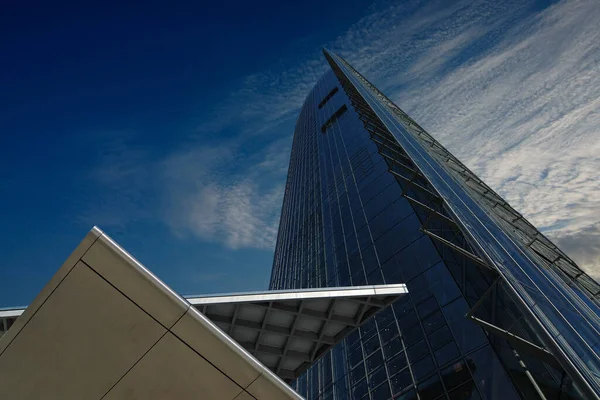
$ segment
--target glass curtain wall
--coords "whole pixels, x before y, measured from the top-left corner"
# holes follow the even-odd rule
[[[570,377],[550,357],[541,361],[539,355],[517,347],[514,340],[485,331],[465,315],[476,305],[478,319],[499,323],[512,321],[510,330],[540,347],[544,345],[510,294],[498,279],[497,273],[478,257],[431,185],[364,99],[337,64],[327,55],[332,69],[322,77],[307,96],[296,125],[270,285],[270,289],[368,285],[390,283],[406,283],[410,293],[385,311],[368,320],[363,326],[337,346],[291,385],[307,399],[438,399],[582,398]]]

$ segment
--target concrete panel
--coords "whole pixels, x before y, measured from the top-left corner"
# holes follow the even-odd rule
[[[247,386],[246,391],[254,397],[259,400],[277,400],[282,399],[289,398],[289,395],[284,391],[280,385],[276,384],[273,381],[271,376],[264,374],[257,379],[248,387]],[[299,399],[301,397],[298,395]]]
[[[238,395],[235,399],[236,400],[256,400],[256,399],[245,391],[244,391]]]
[[[106,396],[103,400],[115,400],[119,399],[142,400],[184,399],[228,400],[233,399],[244,390],[171,333],[167,333],[144,357]]]
[[[82,258],[84,262],[123,292],[132,300],[166,327],[170,328],[186,311],[190,307],[188,303],[160,281],[136,260],[104,234],[93,245]]]
[[[79,262],[67,275],[12,341],[0,357],[0,386],[4,397],[18,399],[100,399],[116,381],[159,340],[166,330],[143,311],[83,263]]]
[[[98,229],[94,228],[34,301],[17,320],[18,329],[11,329],[0,341],[0,397],[19,399],[100,399],[109,393],[108,398],[124,398],[157,399],[170,398],[245,399],[253,397],[242,389],[252,386],[258,393],[275,393],[280,398],[301,399],[297,394],[184,299],[175,293]],[[15,318],[22,310],[4,310],[0,318]]]
[[[55,289],[92,245],[103,233],[95,226],[76,248],[50,280],[39,293],[31,304],[15,322],[9,331],[5,333],[0,342],[0,355],[9,344],[30,319],[37,309],[46,301],[48,297]]]
[[[259,363],[250,356],[243,350],[227,336],[219,331],[206,329],[199,335],[199,326],[215,326],[196,310],[191,308],[171,330],[176,335],[218,368],[238,383],[241,387],[245,388],[257,378],[261,373],[262,369]]]

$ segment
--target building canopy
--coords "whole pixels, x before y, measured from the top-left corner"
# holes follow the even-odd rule
[[[7,330],[0,340],[0,386],[7,397],[23,399],[55,398],[152,399],[201,397],[207,399],[294,399],[301,398],[286,383],[300,375],[325,352],[374,314],[406,292],[405,285],[391,285],[203,296],[184,298],[174,292],[100,230],[94,227],[27,309],[0,310],[0,327]]]

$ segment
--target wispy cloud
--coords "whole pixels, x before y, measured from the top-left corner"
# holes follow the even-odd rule
[[[599,276],[598,248],[600,224],[600,180],[596,179],[600,158],[600,32],[597,28],[600,10],[594,0],[566,0],[538,12],[533,1],[517,1],[436,1],[425,3],[414,0],[400,4],[376,3],[368,14],[324,46],[342,55],[543,231],[549,234],[577,261],[595,276]],[[233,248],[248,247],[271,248],[274,244],[294,120],[306,95],[327,66],[317,49],[298,51],[264,71],[250,75],[198,126],[198,139],[155,163],[157,196],[161,199],[161,215],[175,232],[225,244]],[[223,131],[238,132],[226,144],[218,141]]]
[[[164,205],[165,219],[175,231],[182,235],[190,233],[204,240],[222,243],[232,248],[252,247],[259,248],[272,248],[277,232],[278,217],[283,195],[283,183],[289,148],[285,139],[270,144],[257,155],[244,155],[242,150],[233,143],[212,147],[202,146],[182,152],[176,152],[163,161],[161,178],[168,195],[164,197]]]
[[[563,1],[533,16],[521,16],[522,9],[495,16],[495,12],[485,12],[485,2],[476,3],[481,14],[458,7],[449,20],[459,19],[463,13],[473,13],[467,24],[432,26],[433,32],[428,38],[439,36],[441,40],[393,44],[396,33],[384,36],[378,45],[395,56],[379,55],[381,69],[369,68],[366,74],[412,116],[537,226],[560,243],[569,254],[593,275],[600,276],[599,250],[600,234],[600,182],[597,178],[600,154],[600,32],[596,27],[600,12],[595,1]],[[348,60],[358,65],[371,66],[371,51],[362,57],[346,51]],[[578,243],[587,243],[585,252]]]

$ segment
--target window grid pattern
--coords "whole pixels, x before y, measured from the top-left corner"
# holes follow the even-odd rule
[[[454,207],[456,199],[448,200],[448,191],[444,193],[445,198],[443,203],[436,189],[420,187],[422,191],[433,199],[436,204],[429,207],[412,199],[410,203],[417,204],[421,210],[427,210],[421,219],[425,218],[421,230],[434,238],[439,250],[439,244],[460,250],[458,259],[468,256],[462,274],[462,283],[461,290],[468,300],[472,299],[477,305],[470,314],[470,318],[496,335],[500,334],[501,340],[492,340],[494,347],[519,388],[523,397],[568,398],[581,398],[596,397],[591,388],[579,377],[581,373],[586,374],[590,372],[585,366],[579,370],[575,370],[569,365],[566,371],[561,368],[569,364],[559,364],[556,356],[544,349],[546,346],[560,354],[560,350],[545,342],[548,338],[540,329],[540,322],[532,318],[531,311],[516,296],[515,289],[504,280],[500,279],[499,270],[505,271],[504,267],[497,268],[473,254],[472,249],[462,232],[466,228],[457,229],[458,225],[448,217],[445,208],[450,200]],[[359,110],[370,106],[365,100],[370,97],[370,101],[385,115],[386,106],[402,124],[404,128],[420,139],[432,159],[437,159],[440,164],[452,162],[463,168],[461,177],[447,177],[445,184],[452,187],[455,179],[468,190],[474,186],[479,188],[483,193],[469,192],[462,197],[466,201],[480,201],[484,204],[489,201],[480,197],[500,198],[477,178],[412,120],[349,65],[344,61],[338,58],[351,72],[359,78],[357,83],[349,84],[346,73],[341,72],[336,62],[326,53],[327,58],[346,91],[352,98],[353,105]],[[380,139],[385,139],[386,133],[392,140],[388,140],[386,151],[380,151],[388,161],[392,173],[398,178],[402,175],[392,169],[399,163],[392,157],[386,156],[385,152],[396,143],[396,151],[403,152],[397,140],[387,130],[383,136],[369,118],[363,119],[365,113],[360,113],[366,128]],[[549,287],[544,294],[557,298],[561,296],[579,296],[584,302],[590,300],[576,286],[553,290]],[[519,215],[512,223],[518,222],[522,226],[512,230],[508,225],[499,224],[502,230],[498,234],[501,241],[502,235],[524,232],[523,225],[536,230]],[[560,251],[539,233],[527,246],[533,246],[537,240],[540,244],[547,242],[546,250],[554,247],[556,258],[551,257],[551,253],[547,252],[548,260],[553,259],[558,263],[563,260],[560,256]],[[494,277],[493,284],[479,278],[465,267],[473,261],[489,276],[491,271]],[[503,331],[530,341],[533,345],[524,346],[522,341],[511,339],[511,344],[520,346],[507,346],[507,336]],[[501,198],[489,212],[489,217],[493,219],[499,208],[511,209]],[[547,313],[553,306],[540,296],[535,296],[538,303]],[[589,319],[577,325],[585,332],[584,327],[593,324],[597,317],[592,315]],[[481,301],[473,299],[473,289],[478,287],[485,293],[480,296]],[[598,335],[589,336],[588,346],[597,342]],[[364,94],[359,94],[355,85],[369,88]],[[483,319],[472,316],[475,309],[485,315]],[[420,186],[414,184],[415,174],[408,181],[405,176],[403,182],[413,183],[411,187]],[[427,161],[427,157],[420,160],[419,174],[424,178],[420,170]],[[436,221],[434,228],[441,232],[432,233],[431,223],[427,224],[432,219]],[[555,269],[551,265],[545,264],[538,259],[538,266]],[[553,321],[558,325],[562,323],[561,319],[553,315]],[[571,317],[575,314],[563,308],[564,315]],[[455,274],[456,270],[452,273],[457,282],[461,282],[460,275]],[[594,367],[594,362],[588,358],[584,358],[588,365]],[[450,269],[451,263],[447,257],[443,257]],[[474,228],[470,228],[469,235],[478,232]],[[410,142],[402,139],[406,146],[413,146]],[[445,238],[437,235],[440,234],[451,234]],[[452,258],[456,258],[457,252],[451,252]],[[525,372],[528,379],[520,379]],[[444,208],[435,210],[436,205]],[[401,157],[406,159],[410,161],[412,157]],[[593,309],[595,304],[588,303]],[[562,331],[568,335],[568,329]],[[527,290],[529,296],[533,291]],[[513,216],[518,213],[512,210]],[[401,136],[405,133],[395,133]],[[568,284],[570,279],[564,279]],[[577,346],[575,337],[573,343]],[[422,155],[416,154],[417,159]],[[433,172],[427,171],[428,176]],[[470,301],[471,306],[476,305]],[[545,284],[542,278],[541,284]]]
[[[344,105],[352,105],[343,90],[320,109],[316,105],[340,82],[329,72],[317,84],[305,102],[296,129],[270,289],[309,287],[315,285],[340,286],[405,282],[410,293],[389,309],[373,318],[325,356],[294,383],[294,388],[309,399],[386,398],[495,398],[487,390],[486,384],[492,377],[503,386],[503,399],[518,397],[483,331],[464,317],[469,307],[456,282],[432,241],[419,230],[421,222],[412,205],[402,195],[402,188],[388,169],[387,162],[352,108],[328,128],[326,135],[319,134],[318,127]],[[313,211],[318,214],[313,220],[315,229],[309,232],[300,225],[304,215],[312,215]],[[309,257],[300,259],[302,252],[323,255],[310,264]]]

